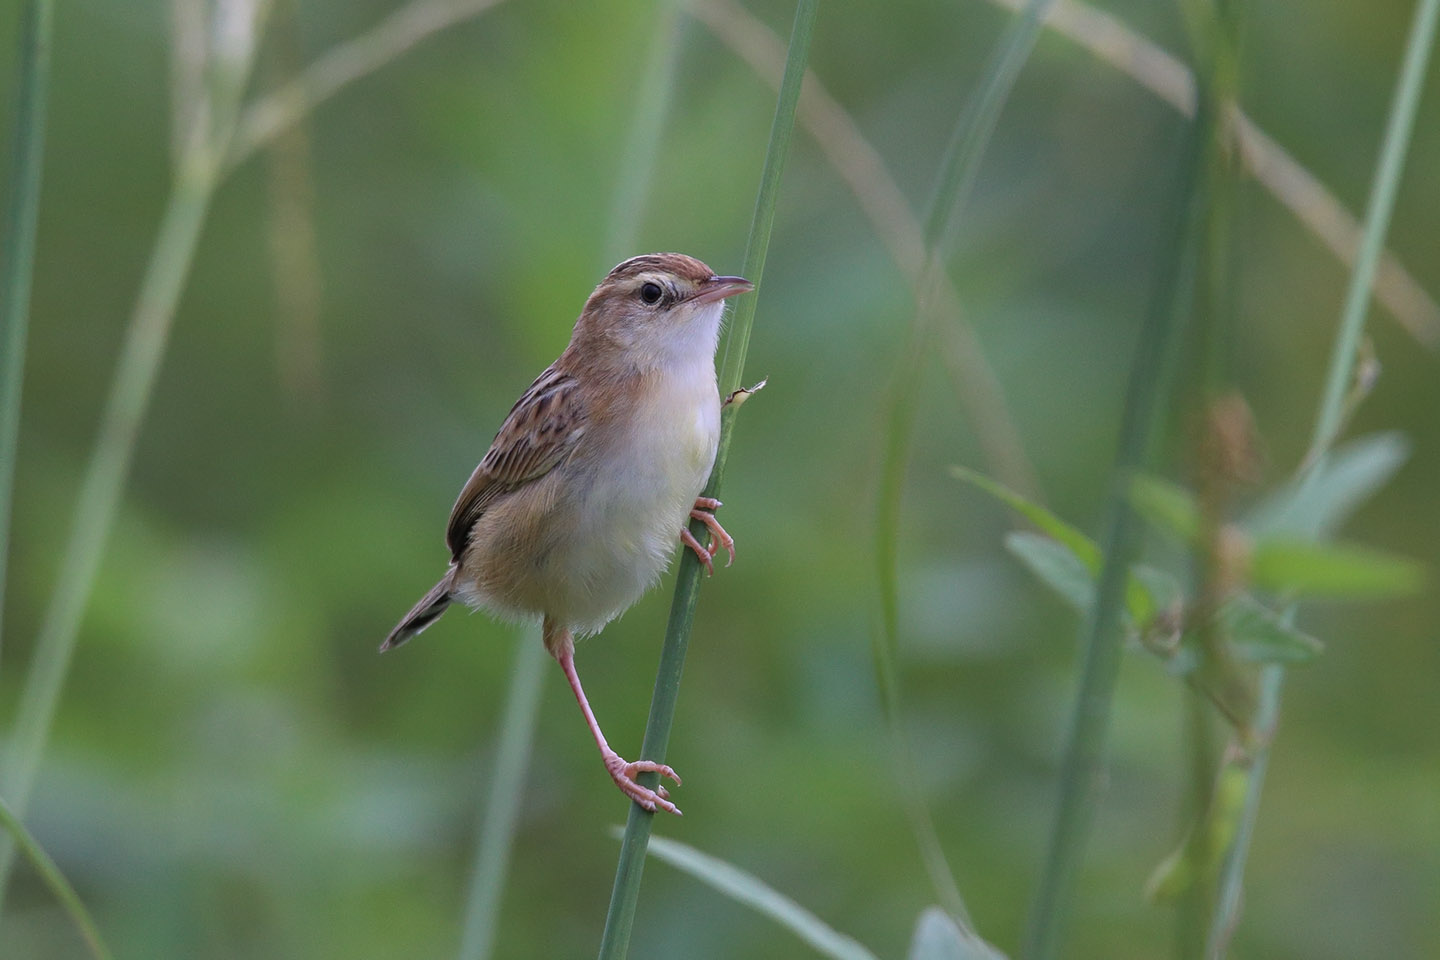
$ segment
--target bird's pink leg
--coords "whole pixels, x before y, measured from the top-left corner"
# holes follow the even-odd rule
[[[701,521],[711,533],[711,541],[707,551],[708,557],[702,555],[701,560],[706,566],[708,571],[713,572],[713,565],[706,561],[715,555],[722,546],[728,553],[727,566],[733,563],[735,556],[735,541],[725,530],[714,515],[713,511],[724,505],[716,498],[698,497],[690,514],[691,518]],[[686,543],[699,554],[698,544]]]
[[[610,748],[590,707],[574,664],[573,655],[573,638],[567,629],[552,646],[547,636],[547,643],[564,672],[600,751],[607,771],[621,791],[644,809],[653,813],[658,808],[679,816],[682,812],[668,799],[669,795],[664,785],[658,785],[653,790],[637,783],[635,774],[642,772],[654,772],[681,785],[681,779],[671,767],[661,763],[646,760],[627,762]]]

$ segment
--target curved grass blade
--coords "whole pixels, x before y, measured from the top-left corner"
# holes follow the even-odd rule
[[[112,955],[102,939],[94,922],[78,895],[51,858],[45,852],[8,805],[0,799],[0,826],[7,832],[14,843],[30,862],[72,919],[95,960],[112,960]]]
[[[1241,159],[1249,173],[1343,264],[1353,269],[1361,243],[1362,225],[1332,192],[1237,106],[1231,109],[1229,121]],[[1058,0],[1046,17],[1045,25],[1128,76],[1178,112],[1190,118],[1195,112],[1196,93],[1195,77],[1182,61],[1126,24],[1124,20],[1080,0]],[[1391,251],[1385,250],[1381,255],[1373,292],[1376,299],[1418,343],[1432,351],[1440,346],[1440,306]],[[1017,12],[1028,0],[988,0],[993,4]]]
[[[1046,508],[1030,501],[996,481],[966,467],[956,466],[951,468],[952,476],[971,484],[994,497],[1022,516],[1042,532],[1065,546],[1091,573],[1098,573],[1102,559],[1098,548],[1092,540],[1077,528],[1064,521]]]
[[[873,634],[872,650],[882,702],[890,728],[901,779],[914,782],[916,763],[900,725],[900,690],[898,674],[899,617],[898,554],[900,512],[905,474],[912,442],[921,375],[939,293],[944,286],[943,250],[967,201],[1000,114],[1040,32],[1043,15],[1054,0],[1029,0],[1022,14],[1011,21],[984,70],[976,94],[968,100],[955,125],[924,220],[925,265],[915,281],[916,312],[903,344],[892,387],[876,502],[876,571],[880,604],[880,630]],[[957,917],[966,918],[963,900],[939,842],[929,810],[920,797],[905,794],[905,804],[928,873],[942,905]]]
[[[1005,960],[1004,955],[982,939],[967,925],[962,925],[938,907],[929,907],[922,913],[917,923],[907,955],[907,960]]]
[[[824,956],[836,960],[878,960],[875,955],[856,940],[833,929],[817,916],[754,876],[725,861],[673,840],[657,837],[650,840],[649,854],[703,882],[724,895],[776,921]]]

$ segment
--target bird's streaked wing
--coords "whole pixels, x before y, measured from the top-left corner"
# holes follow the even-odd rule
[[[447,542],[454,561],[458,561],[466,548],[475,523],[497,497],[543,476],[564,460],[574,449],[585,430],[585,412],[581,406],[575,378],[553,366],[537,378],[514,405],[487,452],[465,485],[452,509],[447,531]]]

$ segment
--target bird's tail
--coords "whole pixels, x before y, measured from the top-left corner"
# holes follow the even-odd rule
[[[452,601],[453,570],[440,580],[405,616],[391,632],[379,648],[382,653],[400,645],[419,633],[440,617]]]

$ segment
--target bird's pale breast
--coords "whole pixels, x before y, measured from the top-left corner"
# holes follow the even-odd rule
[[[659,578],[676,552],[681,531],[713,465],[719,435],[720,405],[712,359],[672,368],[637,393],[629,408],[614,410],[605,424],[592,423],[577,454],[546,476],[497,503],[478,524],[464,568],[473,574],[471,600],[506,614],[549,614],[581,634],[595,632],[633,603]]]

